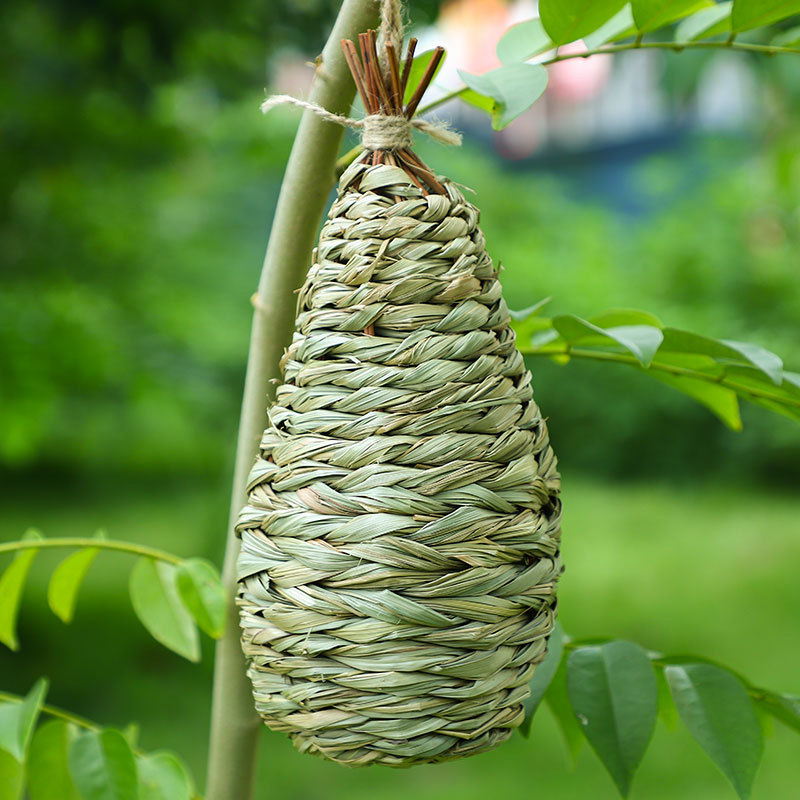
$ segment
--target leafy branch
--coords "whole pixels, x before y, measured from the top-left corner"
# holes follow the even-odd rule
[[[550,639],[547,655],[532,677],[521,733],[527,736],[538,708],[544,703],[550,708],[573,756],[586,739],[625,797],[652,737],[658,714],[671,729],[679,716],[698,743],[729,780],[741,798],[748,797],[763,749],[762,729],[757,714],[768,714],[800,734],[800,698],[755,687],[744,677],[722,665],[697,656],[666,656],[646,650],[638,644],[602,637],[573,640],[557,625]],[[10,797],[19,797],[24,787],[31,800],[76,800],[80,797],[113,797],[117,800],[141,800],[146,797],[191,800],[196,797],[187,767],[174,755],[166,752],[144,753],[137,748],[135,725],[122,731],[105,727],[67,711],[44,704],[48,682],[39,679],[25,698],[0,691],[0,775],[11,789]],[[55,718],[36,727],[41,713]]]
[[[107,539],[101,534],[93,538],[71,537],[45,539],[38,531],[31,529],[19,540],[0,544],[0,554],[15,553],[15,557],[0,576],[0,641],[12,650],[18,649],[16,629],[21,600],[29,571],[36,555],[41,550],[67,548],[76,550],[60,563],[53,573],[48,586],[48,602],[53,612],[66,624],[72,621],[79,590],[90,566],[101,550],[121,552],[138,557],[130,573],[129,592],[134,611],[146,628],[157,641],[192,662],[200,659],[198,627],[213,638],[222,636],[225,619],[225,596],[217,570],[211,563],[199,558],[183,559],[168,552],[134,543]]]
[[[557,628],[550,642],[548,655],[534,673],[522,731],[526,736],[537,708],[545,701],[558,721],[570,752],[575,753],[585,738],[603,763],[623,796],[628,794],[635,773],[650,742],[658,712],[668,723],[679,716],[695,739],[732,784],[741,798],[748,798],[763,748],[762,729],[755,712],[768,714],[800,734],[800,698],[757,687],[732,670],[698,656],[664,656],[628,642],[605,639],[571,640]],[[171,787],[169,796],[189,800],[194,796],[187,770],[176,757],[168,753],[142,754],[136,750],[132,735],[105,728],[69,712],[43,703],[47,683],[40,681],[25,698],[0,692],[0,769],[18,797],[26,779],[30,800],[79,797],[91,787],[117,786],[119,798],[139,799],[142,786]],[[158,568],[173,571],[168,575],[177,581],[188,564],[206,564],[194,558],[188,561],[131,543],[80,537],[46,540],[32,530],[21,541],[2,544],[2,552],[16,552],[16,557],[0,578],[0,624],[7,631],[7,608],[18,608],[18,596],[32,558],[40,548],[79,547],[56,571],[50,584],[69,561],[106,548],[140,556],[132,573],[131,592],[135,609],[152,634],[164,641],[163,617],[177,614],[174,606],[162,604],[162,594],[168,589]],[[624,341],[639,355],[625,358],[640,364],[654,348],[651,332],[640,330],[637,338],[626,325],[602,328],[603,335]],[[567,315],[547,321],[533,313],[517,324],[534,324],[541,339],[543,330],[567,331],[592,324]],[[775,377],[778,364],[752,345],[739,346],[762,371]],[[177,601],[186,603],[184,613],[193,613],[198,624],[210,608],[200,609],[176,583]],[[612,312],[597,321],[620,321],[635,315],[640,322],[646,312]],[[219,578],[199,590],[205,602],[218,593]],[[40,712],[57,718],[33,732]],[[141,607],[141,592],[156,598],[153,605]],[[169,636],[164,643],[181,653]],[[85,573],[85,563],[73,591]]]
[[[533,717],[542,703],[546,702],[558,723],[568,749],[574,757],[585,738],[612,777],[623,798],[629,794],[632,780],[650,743],[658,714],[670,728],[679,716],[696,741],[727,778],[741,798],[748,798],[763,749],[763,736],[758,714],[768,714],[800,734],[800,698],[759,688],[731,670],[710,660],[694,656],[666,656],[650,652],[633,642],[604,639],[573,641],[556,625],[545,658],[534,674],[521,732],[527,737]]]
[[[772,56],[782,54],[800,54],[800,48],[775,45],[739,42],[735,40],[713,41],[633,41],[591,49],[582,52],[557,54],[540,62],[544,67],[564,61],[581,58],[585,59],[595,55],[611,54],[636,50],[650,49],[667,50],[678,53],[684,50],[703,49],[719,49],[737,52],[746,52]]]
[[[103,727],[83,718],[43,703],[48,687],[47,681],[40,678],[25,698],[0,692],[0,788],[3,797],[12,800],[21,796],[23,791],[30,800],[78,800],[82,798],[113,798],[117,800],[139,800],[161,798],[172,800],[197,800],[192,779],[186,765],[173,754],[165,751],[146,753],[136,748],[136,726],[130,726],[124,731]],[[56,718],[37,726],[41,713]]]
[[[742,426],[738,402],[740,398],[800,422],[800,374],[785,370],[781,359],[775,354],[755,344],[708,337],[664,325],[651,313],[634,310],[613,310],[585,319],[569,314],[546,318],[538,315],[545,303],[540,303],[530,309],[513,314],[519,349],[527,357],[546,357],[564,365],[574,358],[627,365],[691,397],[708,408],[733,430],[740,430]]]
[[[724,374],[713,376],[699,371],[665,363],[654,361],[647,368],[657,372],[664,372],[672,375],[710,382],[730,389],[740,395],[750,398],[753,402],[764,400],[782,403],[791,408],[796,408],[800,414],[800,398],[782,397],[766,389],[750,387],[738,382]],[[533,355],[549,355],[554,357],[577,358],[625,364],[630,366],[639,367],[639,362],[633,357],[620,353],[604,352],[575,348],[566,345],[562,348],[551,348],[529,353]]]
[[[43,703],[40,706],[40,712],[69,723],[88,730],[99,730],[100,726],[93,722],[76,714],[54,706]],[[0,704],[20,704],[26,701],[25,697],[9,692],[0,691]]]
[[[639,50],[661,50],[679,53],[685,50],[724,50],[773,56],[781,54],[793,54],[800,55],[800,48],[739,42],[734,40],[681,42],[671,41],[641,41],[637,39],[628,42],[585,50],[580,52],[559,53],[535,63],[540,66],[545,67],[565,61],[588,58],[599,55],[608,55]],[[418,114],[423,115],[455,99],[460,98],[470,90],[469,86],[461,85],[420,107]]]
[[[497,54],[503,66],[480,75],[474,75],[458,70],[464,83],[418,109],[417,114],[423,115],[455,99],[460,99],[488,113],[495,129],[502,129],[533,104],[546,90],[549,66],[570,60],[642,50],[658,50],[678,53],[687,50],[729,51],[764,56],[787,54],[800,55],[800,28],[779,32],[769,44],[739,41],[737,36],[784,20],[800,12],[800,3],[777,0],[737,0],[715,4],[709,0],[687,0],[666,4],[655,4],[647,0],[634,0],[626,4],[617,0],[543,0],[539,9],[541,16],[512,26],[497,43]],[[336,163],[337,174],[341,173],[362,151],[360,144],[343,154]],[[644,38],[672,26],[675,32],[672,39],[649,40]],[[586,49],[564,53],[560,47],[582,40]],[[414,59],[422,65],[430,56],[429,50]],[[413,78],[408,88],[413,89]]]

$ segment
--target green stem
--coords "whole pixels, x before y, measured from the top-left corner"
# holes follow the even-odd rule
[[[785,53],[800,54],[800,48],[742,43],[734,41],[732,37],[725,41],[671,42],[646,42],[637,40],[617,45],[609,45],[581,52],[565,53],[558,53],[552,57],[537,63],[545,66],[573,59],[645,49],[669,50],[678,52],[689,49],[721,49],[770,55]],[[417,109],[415,116],[423,115],[461,96],[469,88],[463,84]],[[359,144],[341,156],[336,163],[336,169],[339,174],[358,157],[362,149]]]
[[[342,127],[322,120],[312,112],[303,113],[282,183],[256,297],[237,447],[230,514],[222,578],[228,599],[226,632],[216,644],[206,800],[247,800],[252,796],[259,726],[239,639],[238,615],[236,605],[236,562],[240,545],[233,526],[246,496],[246,479],[258,451],[258,446],[266,421],[266,403],[272,392],[272,381],[280,376],[279,361],[293,331],[295,306],[294,291],[300,286],[309,264],[325,203],[335,180],[334,168],[343,133]],[[346,114],[356,92],[339,45],[340,39],[353,37],[378,23],[378,6],[375,0],[344,0],[319,62],[309,100],[333,112]]]
[[[45,704],[41,706],[41,711],[51,716],[58,718],[89,730],[95,731],[100,730],[100,726],[84,718],[59,708]],[[5,692],[0,692],[0,701],[4,702],[21,703],[25,698],[18,695]]]
[[[800,400],[776,395],[766,391],[739,383],[724,376],[713,375],[688,368],[665,364],[654,361],[645,369],[635,357],[624,354],[565,347],[536,350],[522,349],[522,354],[529,357],[544,356],[548,357],[557,356],[567,356],[593,360],[626,364],[637,368],[645,372],[650,370],[664,372],[677,376],[692,378],[721,385],[738,393],[761,399],[771,400],[786,405],[800,408]]]
[[[537,63],[547,66],[564,61],[576,59],[584,59],[596,55],[610,54],[643,49],[670,50],[676,52],[694,49],[719,49],[773,55],[784,53],[800,54],[800,48],[742,43],[733,41],[663,42],[646,42],[634,41],[617,45],[609,45],[585,51],[559,54]],[[419,108],[417,115],[426,113],[458,97],[467,90],[468,86],[461,86]]]
[[[168,552],[133,543],[127,542],[85,537],[63,537],[65,538],[21,540],[0,544],[0,554],[26,549],[81,548],[87,547],[118,551],[162,561],[176,565],[183,564],[183,559]]]

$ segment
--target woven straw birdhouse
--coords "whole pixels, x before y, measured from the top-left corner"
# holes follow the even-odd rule
[[[378,66],[373,33],[361,37],[362,57],[346,42],[348,60],[366,108],[364,155],[344,172],[299,297],[296,332],[282,362],[283,377],[249,482],[249,499],[240,516],[239,599],[243,642],[257,710],[271,729],[288,733],[298,749],[350,765],[382,764],[398,766],[450,759],[486,751],[506,739],[523,718],[523,700],[554,623],[560,540],[559,478],[545,423],[532,395],[531,377],[517,348],[495,266],[486,251],[478,211],[452,182],[434,175],[410,149],[410,118],[435,68],[434,63],[405,109],[402,101],[411,53],[402,72],[391,47],[386,71]]]

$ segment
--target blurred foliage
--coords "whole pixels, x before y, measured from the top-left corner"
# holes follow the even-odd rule
[[[284,1],[260,5],[199,3],[190,13],[176,3],[8,3],[0,13],[7,40],[0,83],[2,126],[8,146],[0,152],[0,273],[0,367],[0,465],[12,469],[205,474],[221,474],[233,448],[254,288],[275,194],[297,115],[278,111],[266,124],[257,111],[270,57],[286,48],[319,49],[330,21],[333,0]],[[648,308],[668,323],[712,335],[757,342],[783,355],[789,368],[797,369],[797,257],[800,232],[796,60],[758,60],[771,121],[746,140],[678,137],[668,149],[619,167],[642,212],[616,212],[600,181],[578,183],[552,170],[544,156],[531,164],[506,166],[475,140],[458,153],[423,145],[423,152],[437,169],[476,189],[490,249],[502,264],[509,306],[520,308],[552,294],[552,310],[589,314],[612,305]],[[537,391],[563,462],[609,476],[654,473],[691,477],[703,471],[797,478],[799,439],[791,422],[749,409],[743,434],[730,434],[706,412],[668,390],[606,367],[575,365],[564,369],[536,361]],[[411,11],[417,20],[431,19],[437,4],[420,2]],[[672,90],[677,116],[686,102],[683,88]],[[670,77],[682,58],[665,58]]]
[[[0,364],[2,368],[0,464],[48,463],[148,469],[205,469],[227,451],[224,435],[234,436],[249,321],[248,297],[253,287],[280,168],[289,150],[292,123],[264,125],[256,109],[270,54],[293,47],[312,53],[322,45],[338,4],[335,0],[272,0],[264,4],[199,2],[190,8],[175,2],[41,3],[11,2],[2,7],[0,22],[6,35],[0,80],[0,121],[6,145],[0,152],[0,265],[4,286],[0,299]],[[423,1],[412,5],[422,19],[430,18],[437,4]]]

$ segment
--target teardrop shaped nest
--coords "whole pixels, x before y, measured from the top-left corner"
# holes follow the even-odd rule
[[[505,740],[522,720],[529,683],[553,627],[560,562],[560,480],[545,423],[532,396],[531,377],[517,348],[495,267],[487,253],[477,210],[451,181],[437,176],[438,190],[402,164],[368,154],[345,170],[298,301],[296,333],[282,361],[283,377],[248,485],[249,498],[237,526],[242,545],[238,577],[242,639],[257,710],[271,729],[288,733],[297,749],[350,765],[384,764],[398,767],[480,753]]]

